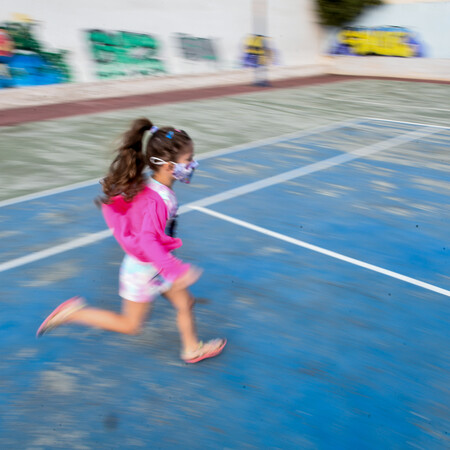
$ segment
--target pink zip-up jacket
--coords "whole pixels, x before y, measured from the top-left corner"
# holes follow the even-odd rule
[[[171,283],[187,272],[190,266],[172,255],[171,251],[182,246],[182,241],[178,238],[173,238],[164,234],[168,215],[167,206],[159,194],[146,186],[141,192],[134,197],[132,201],[128,203],[121,195],[113,197],[111,203],[102,205],[102,211],[106,222],[119,244],[125,252],[143,262],[150,262],[159,270],[162,277]]]

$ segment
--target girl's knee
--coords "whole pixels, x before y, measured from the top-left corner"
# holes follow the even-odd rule
[[[195,298],[191,295],[189,295],[182,301],[178,303],[177,309],[181,311],[188,311],[192,310],[195,304]]]
[[[137,335],[141,333],[142,331],[142,323],[130,321],[128,321],[124,329],[124,334],[133,335]]]
[[[188,309],[193,309],[193,308],[195,304],[195,298],[191,295],[190,294],[187,302],[187,305]]]

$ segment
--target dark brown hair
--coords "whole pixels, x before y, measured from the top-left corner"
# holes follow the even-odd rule
[[[148,166],[155,171],[159,170],[160,166],[154,164],[149,160],[152,156],[168,162],[171,161],[176,162],[186,149],[191,139],[185,131],[169,127],[160,128],[153,132],[146,141],[146,148],[142,149],[145,131],[152,129],[153,125],[149,119],[141,118],[134,121],[129,130],[124,133],[117,151],[117,155],[111,164],[107,175],[102,182],[103,191],[105,195],[99,200],[104,203],[109,203],[113,196],[122,195],[127,201],[131,201],[145,186],[146,177],[143,170]]]

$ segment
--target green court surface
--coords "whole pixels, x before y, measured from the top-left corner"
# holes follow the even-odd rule
[[[134,118],[147,115],[156,125],[172,125],[187,130],[195,141],[197,153],[233,146],[301,130],[310,130],[318,126],[355,117],[373,116],[381,118],[447,126],[450,122],[450,85],[395,81],[371,80],[357,80],[248,94],[219,98],[130,109],[30,123],[8,127],[0,127],[0,137],[2,144],[0,156],[2,186],[0,200],[6,199],[103,176],[111,159],[114,142]]]

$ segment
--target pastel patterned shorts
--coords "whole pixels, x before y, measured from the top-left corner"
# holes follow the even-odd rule
[[[125,255],[120,269],[119,282],[119,295],[124,299],[136,302],[152,302],[157,296],[166,291],[171,287],[171,283],[166,281],[160,276],[158,271],[154,265],[150,263],[144,263],[129,255]]]

